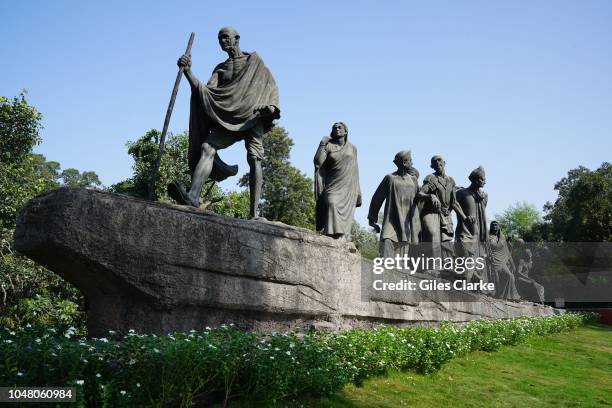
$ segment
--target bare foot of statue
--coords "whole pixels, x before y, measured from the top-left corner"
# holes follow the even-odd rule
[[[168,185],[168,193],[171,198],[175,200],[178,204],[191,206],[197,208],[201,207],[200,206],[199,200],[195,201],[196,202],[192,201],[187,192],[177,181],[174,181]]]

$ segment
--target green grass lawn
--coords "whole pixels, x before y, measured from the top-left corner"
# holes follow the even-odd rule
[[[388,376],[367,380],[363,387],[347,386],[340,392],[328,398],[308,400],[289,405],[296,407],[425,407],[612,407],[612,330],[610,326],[590,325],[568,332],[542,337],[535,337],[518,346],[507,346],[496,352],[476,352],[450,361],[439,371],[430,375],[420,375],[413,372],[392,373]]]

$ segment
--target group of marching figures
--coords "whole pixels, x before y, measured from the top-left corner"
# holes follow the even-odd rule
[[[413,166],[410,151],[405,150],[397,153],[393,161],[398,169],[382,179],[371,200],[368,215],[369,224],[380,234],[380,253],[382,257],[392,257],[408,255],[412,248],[426,246],[433,257],[479,257],[487,259],[487,267],[480,270],[475,268],[466,272],[461,278],[470,281],[494,282],[495,286],[495,297],[510,300],[527,299],[544,302],[544,288],[528,276],[533,264],[530,250],[518,247],[514,257],[498,223],[493,220],[488,229],[486,218],[487,195],[483,190],[485,183],[485,172],[481,165],[469,174],[470,186],[458,189],[454,180],[445,173],[445,161],[438,155],[431,157],[431,168],[435,171],[424,178],[422,185],[418,183],[419,173]],[[314,158],[315,176],[316,228],[324,234],[336,238],[350,236],[355,208],[362,206],[356,147],[348,141],[348,129],[345,123],[339,122],[333,125],[330,135],[322,138]],[[452,210],[456,215],[458,226],[453,229]],[[384,205],[383,218],[379,226],[379,212]]]

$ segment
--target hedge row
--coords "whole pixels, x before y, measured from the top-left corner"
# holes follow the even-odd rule
[[[335,333],[310,333],[305,335],[283,333],[266,336],[242,332],[230,326],[162,336],[129,333],[121,338],[111,331],[108,338],[89,339],[76,336],[74,328],[44,327],[27,327],[15,330],[0,330],[0,386],[74,386],[81,406],[147,406],[203,404],[240,398],[257,401],[285,399],[303,395],[321,395],[333,393],[349,382],[360,384],[365,378],[386,373],[389,369],[400,370],[412,369],[424,373],[436,370],[453,357],[476,350],[493,351],[504,345],[516,344],[533,335],[543,335],[569,330],[587,322],[596,321],[596,314],[567,314],[554,316],[491,321],[481,320],[462,325],[442,324],[437,327],[384,327],[376,329],[357,329]]]

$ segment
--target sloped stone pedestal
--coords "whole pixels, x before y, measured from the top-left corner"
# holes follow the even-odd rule
[[[20,212],[15,233],[15,243],[18,250],[71,282],[86,296],[88,305],[87,316],[90,336],[102,336],[109,330],[160,333],[233,323],[240,328],[265,332],[315,327],[336,329],[383,324],[411,324],[416,322],[465,321],[482,318],[491,319],[555,314],[555,309],[527,302],[506,302],[478,294],[458,292],[438,298],[427,294],[377,292],[372,289],[371,263],[362,260],[352,243],[319,235],[311,231],[274,222],[238,220],[191,208],[151,202],[92,190],[60,188],[35,197]],[[417,280],[430,278],[422,275],[407,275],[407,279]]]

